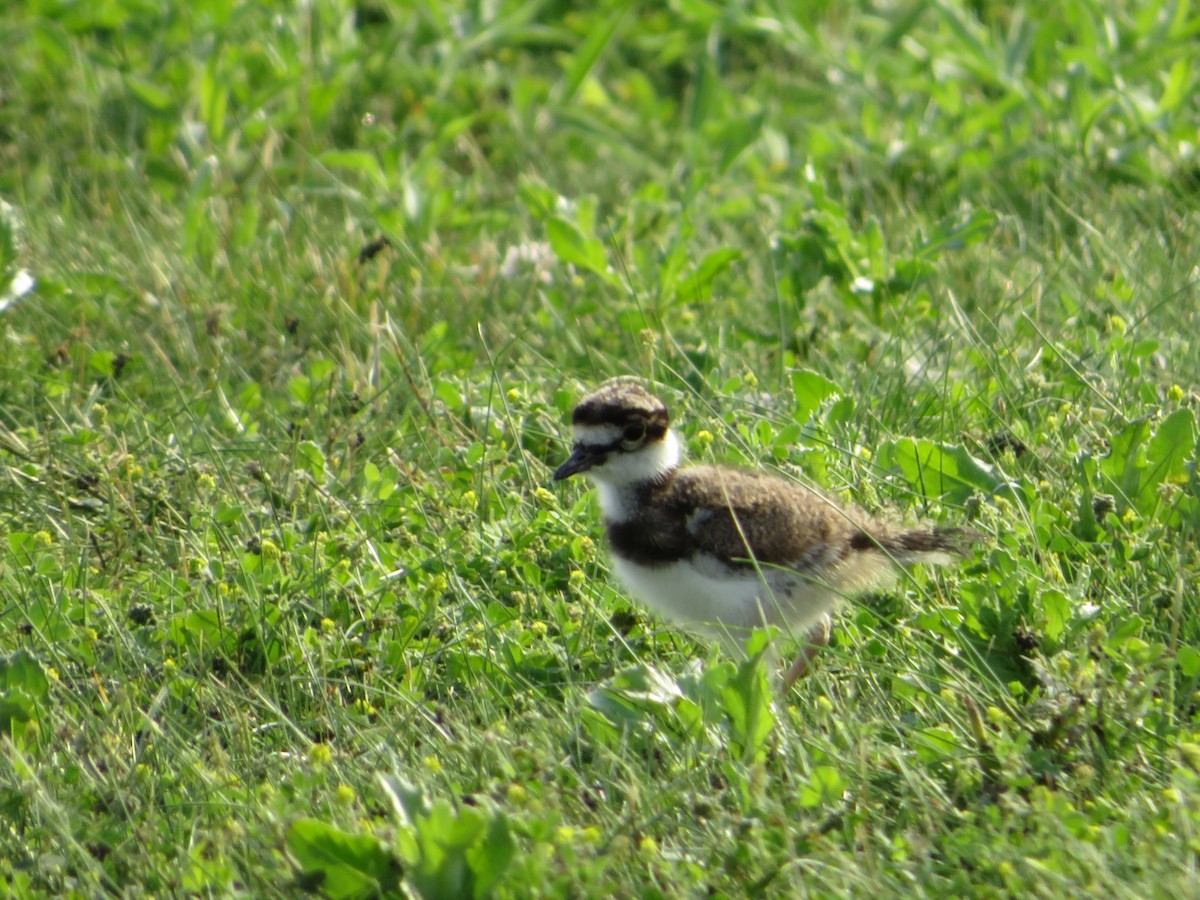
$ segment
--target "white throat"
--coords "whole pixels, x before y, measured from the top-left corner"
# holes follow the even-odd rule
[[[606,520],[613,522],[625,521],[637,515],[636,496],[638,487],[658,480],[678,467],[681,457],[681,446],[674,432],[668,428],[663,438],[632,452],[613,452],[604,464],[589,470],[586,474],[597,486],[600,505]]]

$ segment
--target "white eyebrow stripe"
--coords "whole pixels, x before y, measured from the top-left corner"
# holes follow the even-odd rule
[[[591,446],[611,446],[621,439],[624,430],[616,426],[604,424],[605,425],[575,425],[574,430],[574,439],[576,443]]]

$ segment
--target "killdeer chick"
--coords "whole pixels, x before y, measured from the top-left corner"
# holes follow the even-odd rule
[[[634,596],[664,617],[719,641],[736,653],[754,629],[772,625],[804,638],[805,645],[783,680],[790,687],[829,638],[832,610],[840,598],[889,584],[899,567],[914,563],[945,564],[966,553],[979,534],[963,528],[907,527],[875,520],[860,510],[841,506],[823,495],[778,476],[715,465],[680,466],[681,449],[664,403],[631,379],[613,379],[583,399],[573,410],[573,453],[554,473],[555,482],[583,472],[597,485],[616,575]]]

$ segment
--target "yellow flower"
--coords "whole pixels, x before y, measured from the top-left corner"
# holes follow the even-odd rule
[[[309,747],[308,754],[309,764],[315,768],[323,768],[329,765],[332,761],[332,750],[327,744],[321,743],[314,743]]]
[[[587,536],[582,536],[576,540],[580,556],[584,559],[589,561],[595,558],[596,552],[596,546],[594,540]]]
[[[355,700],[353,705],[355,710],[359,713],[368,717],[374,717],[378,711],[369,701],[361,698]]]
[[[434,774],[439,774],[443,771],[443,767],[439,759],[432,755],[424,756],[423,763],[427,770]]]

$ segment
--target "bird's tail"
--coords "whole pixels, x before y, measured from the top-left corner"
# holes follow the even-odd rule
[[[902,566],[915,563],[941,565],[951,564],[955,559],[969,555],[973,547],[984,540],[984,535],[972,529],[959,527],[925,527],[910,529],[898,529],[882,534],[871,534],[862,531],[852,539],[851,546],[860,550],[880,550]]]

